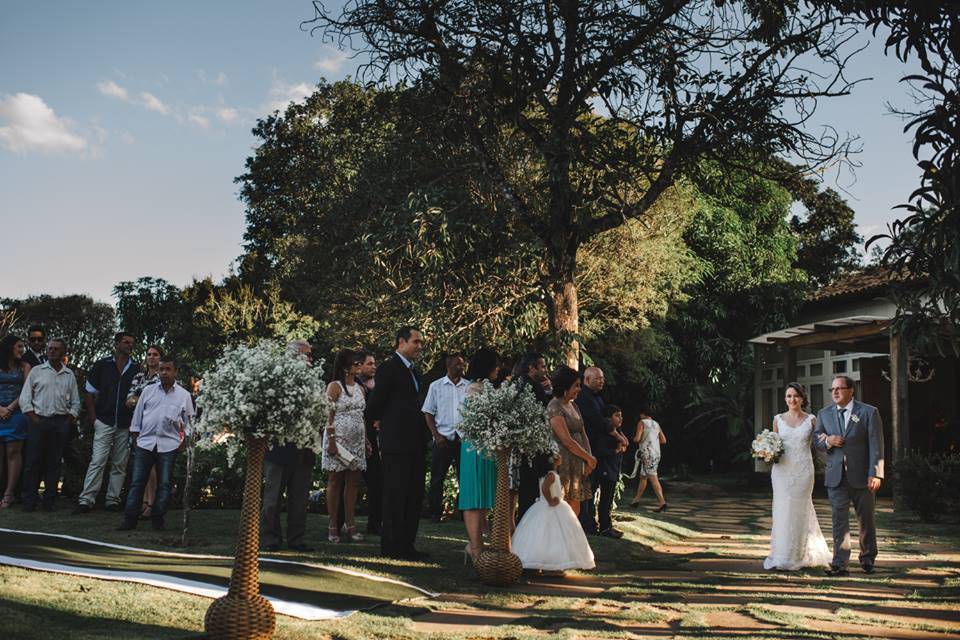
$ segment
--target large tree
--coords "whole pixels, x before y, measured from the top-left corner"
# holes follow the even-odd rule
[[[677,179],[706,157],[725,164],[753,164],[753,159],[788,152],[816,165],[845,150],[842,139],[814,136],[803,128],[819,98],[847,93],[850,85],[842,75],[845,58],[841,48],[853,33],[829,7],[817,8],[795,0],[677,0],[658,2],[621,0],[518,2],[455,0],[350,0],[339,13],[329,11],[318,1],[313,26],[329,36],[360,43],[371,62],[365,69],[381,82],[398,77],[433,87],[446,99],[433,126],[469,142],[480,177],[495,190],[501,215],[539,239],[545,250],[551,328],[565,342],[568,361],[576,362],[579,327],[577,264],[580,247],[600,234],[647,215]],[[501,153],[506,146],[531,150],[533,175],[517,175]],[[820,72],[810,74],[805,64],[813,58]]]

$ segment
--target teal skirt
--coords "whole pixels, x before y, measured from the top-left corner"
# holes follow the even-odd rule
[[[496,464],[494,460],[478,452],[468,440],[461,440],[461,448],[458,509],[463,510],[492,509],[494,505],[496,486]]]

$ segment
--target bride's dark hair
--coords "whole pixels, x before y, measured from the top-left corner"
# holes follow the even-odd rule
[[[802,398],[801,405],[801,409],[806,409],[808,404],[808,398],[807,393],[803,385],[797,382],[791,382],[786,385],[784,393],[786,393],[786,389],[792,389]]]

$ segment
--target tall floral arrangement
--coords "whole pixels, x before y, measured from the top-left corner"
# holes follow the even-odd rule
[[[226,444],[231,464],[246,436],[293,444],[299,447],[320,448],[323,428],[330,405],[321,376],[322,368],[319,363],[312,365],[302,356],[289,350],[283,345],[272,340],[263,340],[251,346],[243,345],[228,348],[203,379],[198,400],[200,419],[198,426],[202,442]]]
[[[511,449],[515,453],[529,458],[539,453],[558,454],[558,447],[548,423],[543,407],[528,387],[512,382],[496,388],[488,381],[484,381],[483,388],[477,393],[467,397],[461,415],[463,419],[458,428],[477,449],[489,455],[495,454],[498,450]]]

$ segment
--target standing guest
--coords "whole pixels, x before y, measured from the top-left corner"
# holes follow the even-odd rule
[[[597,459],[592,455],[582,416],[574,401],[580,392],[581,384],[578,373],[568,366],[561,365],[554,373],[551,379],[554,397],[547,406],[546,411],[550,426],[559,445],[560,462],[557,466],[565,500],[571,507],[576,515],[579,516],[581,502],[590,496],[590,483],[589,476],[597,465]]]
[[[366,461],[368,466],[364,472],[367,497],[367,533],[371,534],[380,535],[382,519],[383,476],[378,437],[379,421],[375,421],[369,416],[369,411],[365,411],[364,419],[367,441],[371,447]],[[360,351],[358,357],[363,362],[358,379],[365,396],[368,408],[375,388],[375,376],[377,368],[375,355],[367,351]]]
[[[134,378],[140,371],[139,365],[132,361],[131,355],[134,347],[134,336],[122,331],[116,334],[114,340],[114,355],[95,362],[88,375],[85,386],[86,423],[94,429],[92,455],[86,474],[83,487],[74,514],[86,514],[92,509],[103,482],[104,470],[109,460],[109,475],[105,501],[106,511],[117,512],[121,509],[120,494],[124,484],[129,453],[129,429],[133,411],[126,403]]]
[[[413,364],[423,350],[423,338],[420,330],[412,326],[403,326],[397,331],[395,345],[396,353],[378,367],[369,412],[371,419],[380,421],[379,437],[384,480],[381,554],[392,558],[423,559],[427,554],[416,549],[414,545],[419,525],[419,517],[423,499],[425,476],[425,451],[429,433],[422,412],[420,399],[421,379]]]
[[[308,552],[314,550],[304,542],[309,494],[316,456],[311,448],[299,448],[290,443],[274,443],[264,458],[264,485],[261,515],[261,536],[264,549],[268,551],[279,551],[283,540],[280,515],[280,501],[285,489],[287,500],[287,545],[290,550]],[[302,339],[288,343],[288,349],[292,357],[301,357],[312,364],[312,349],[309,343]]]
[[[23,356],[23,360],[28,363],[31,367],[35,367],[47,361],[46,350],[46,336],[44,328],[38,324],[29,326],[27,336],[28,344]]]
[[[482,536],[488,513],[494,506],[496,485],[496,463],[492,458],[478,451],[475,445],[465,438],[461,444],[459,481],[460,487],[458,507],[462,511],[469,541],[464,551],[475,563],[479,558],[483,548]],[[480,349],[470,360],[467,375],[473,381],[466,390],[466,395],[471,396],[483,390],[485,380],[494,383],[498,378],[500,368],[497,353],[486,349]]]
[[[19,397],[32,366],[22,359],[26,347],[21,339],[11,334],[0,340],[0,441],[3,445],[6,465],[6,480],[5,489],[0,508],[9,508],[15,500],[15,491],[22,467],[22,454],[23,442],[27,436],[27,427],[28,419],[20,409]]]
[[[642,408],[640,414],[640,418],[633,441],[638,444],[638,454],[641,463],[640,480],[634,500],[630,503],[633,508],[638,507],[641,498],[646,489],[648,482],[653,488],[659,503],[656,512],[666,511],[668,506],[665,500],[663,490],[658,478],[658,467],[661,457],[661,445],[666,443],[666,437],[659,423],[650,416],[648,408]]]
[[[434,522],[440,522],[443,511],[443,487],[449,467],[453,466],[457,477],[460,473],[461,435],[456,428],[462,420],[460,412],[470,380],[463,378],[465,359],[461,354],[452,354],[445,359],[446,375],[430,384],[422,409],[426,423],[433,437],[431,460],[431,476],[428,498],[429,512]]]
[[[53,511],[55,507],[63,453],[71,428],[76,422],[80,407],[79,393],[75,374],[63,363],[68,349],[66,343],[62,338],[54,338],[47,343],[46,362],[32,368],[24,383],[19,400],[21,410],[29,419],[23,480],[23,510],[30,512],[35,511],[39,497],[40,474],[43,469],[45,491],[43,496],[42,507],[44,511]]]
[[[327,388],[327,395],[333,404],[323,436],[322,469],[328,472],[328,483],[326,493],[329,519],[328,538],[329,542],[340,542],[341,536],[354,541],[363,540],[363,535],[357,531],[354,518],[359,482],[366,465],[366,456],[371,448],[366,441],[364,420],[365,396],[360,385],[356,382],[362,363],[353,350],[341,350],[334,360],[334,378]],[[337,524],[341,506],[344,514],[344,524],[341,529]]]
[[[541,493],[540,480],[549,471],[553,469],[553,462],[547,454],[538,454],[531,458],[521,458],[518,462],[518,505],[517,518],[521,519],[528,508],[537,500]],[[544,385],[544,380],[549,380],[547,365],[544,357],[538,353],[528,353],[521,358],[519,365],[519,371],[516,379],[517,383],[531,390],[545,409],[551,398]]]
[[[150,345],[146,352],[144,368],[134,376],[126,401],[128,409],[134,409],[143,390],[147,385],[159,383],[159,363],[164,354],[163,350],[157,345]],[[143,507],[141,514],[141,519],[150,519],[152,506],[155,496],[157,479],[155,469],[151,468],[149,479],[144,490]]]
[[[136,406],[130,427],[130,432],[134,440],[132,478],[124,510],[124,522],[117,530],[130,530],[136,528],[140,514],[144,489],[149,477],[150,470],[155,467],[157,471],[158,485],[156,499],[152,508],[151,519],[153,530],[164,530],[164,519],[171,498],[173,469],[177,454],[186,446],[186,436],[190,436],[194,410],[191,394],[176,382],[177,364],[171,356],[162,356],[159,367],[159,383],[145,387]]]
[[[581,522],[586,533],[598,533],[606,537],[621,538],[624,534],[612,526],[611,513],[615,490],[619,477],[622,458],[621,452],[629,442],[606,415],[606,404],[601,394],[605,384],[605,375],[600,367],[590,366],[583,373],[583,388],[575,400],[584,422],[592,454],[597,458],[598,464],[591,477],[592,490],[582,509]],[[599,501],[595,502],[595,495],[599,491]]]

